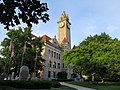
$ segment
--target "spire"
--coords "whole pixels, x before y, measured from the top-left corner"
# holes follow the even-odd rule
[[[64,10],[62,13],[62,14],[65,18],[66,16],[66,14]]]
[[[60,20],[61,21],[65,19],[69,20],[68,13],[67,15],[65,11],[63,11],[61,15]]]

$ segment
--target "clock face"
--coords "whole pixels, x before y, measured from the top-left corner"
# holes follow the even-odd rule
[[[60,27],[63,27],[64,26],[64,22],[61,22],[60,25]]]

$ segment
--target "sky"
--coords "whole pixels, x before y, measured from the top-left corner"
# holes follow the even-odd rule
[[[46,23],[42,23],[40,20],[40,23],[36,25],[33,25],[32,29],[33,31],[32,33],[37,36],[47,35],[52,38],[56,35],[58,38],[58,27],[57,22],[58,22],[62,12],[65,11],[69,16],[69,17],[71,24],[71,38],[72,46],[75,45],[79,45],[80,41],[81,42],[88,37],[87,36],[98,34],[99,35],[104,32],[108,34],[113,38],[117,38],[120,39],[120,0],[39,0],[42,2],[46,2],[48,5],[49,10],[48,13],[50,16],[50,20]],[[6,37],[6,33],[8,31],[4,29],[3,25],[0,24],[0,43]],[[24,23],[21,27],[25,27]]]

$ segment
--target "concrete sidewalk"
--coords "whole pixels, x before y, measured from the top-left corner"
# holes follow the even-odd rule
[[[69,84],[64,82],[60,82],[60,84],[66,86],[77,89],[78,90],[95,90],[97,89],[93,89],[80,86]]]

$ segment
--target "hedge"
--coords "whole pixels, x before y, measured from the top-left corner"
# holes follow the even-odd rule
[[[55,81],[51,81],[52,87],[57,88],[59,88],[61,85],[59,82]]]
[[[9,86],[14,88],[23,89],[50,89],[52,87],[60,87],[60,83],[59,82],[47,81],[36,81],[30,80],[30,81],[16,80],[13,81],[9,80],[1,80],[0,82],[0,86]]]

